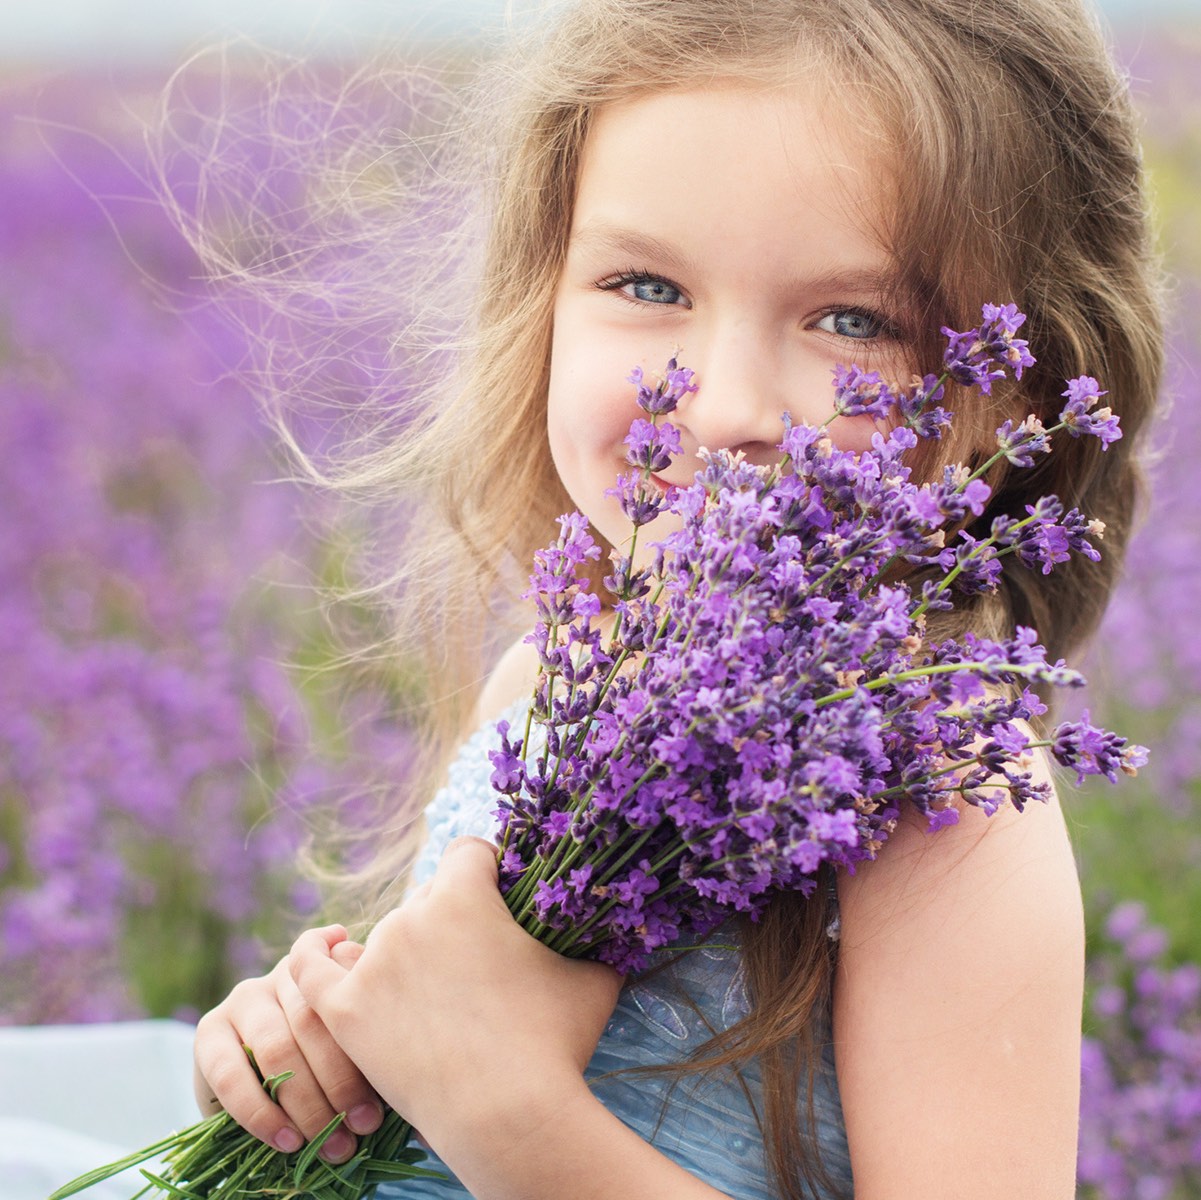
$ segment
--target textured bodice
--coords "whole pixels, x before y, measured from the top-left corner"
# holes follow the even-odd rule
[[[739,1200],[770,1200],[771,1195],[758,1127],[748,1094],[758,1102],[761,1081],[755,1062],[741,1069],[742,1083],[730,1072],[709,1076],[608,1075],[626,1068],[681,1062],[716,1032],[728,1027],[748,1012],[737,939],[724,928],[689,953],[674,954],[669,968],[629,979],[586,1072],[596,1095],[616,1115],[673,1160],[718,1189]],[[488,752],[496,743],[495,725],[489,723],[465,742],[449,771],[447,784],[437,793],[426,812],[428,839],[414,869],[416,883],[430,877],[447,842],[460,835],[491,836],[495,831],[496,794],[491,790]],[[849,1158],[831,1055],[827,1053],[823,1071],[815,1081],[815,1109],[823,1167],[845,1196],[851,1193]],[[380,1186],[376,1200],[416,1197],[441,1198],[466,1194],[453,1182],[410,1181]]]

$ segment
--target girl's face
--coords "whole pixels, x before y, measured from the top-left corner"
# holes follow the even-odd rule
[[[661,93],[604,107],[597,114],[585,146],[566,261],[555,298],[547,432],[556,469],[573,502],[613,545],[622,545],[631,531],[615,500],[603,497],[624,467],[623,439],[638,410],[626,375],[637,364],[652,378],[678,348],[680,364],[694,369],[699,387],[668,419],[681,430],[684,455],[675,460],[663,483],[688,484],[697,468],[697,447],[740,449],[754,462],[775,462],[786,410],[798,421],[821,423],[831,414],[833,365],[852,362],[903,379],[913,373],[912,347],[890,298],[899,294],[894,264],[885,247],[892,219],[886,199],[894,179],[831,93],[811,89],[765,90],[733,85]],[[866,448],[876,425],[866,418],[839,418],[830,429],[836,444],[848,449]]]

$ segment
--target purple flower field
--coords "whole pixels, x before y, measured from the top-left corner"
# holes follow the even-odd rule
[[[317,902],[295,865],[298,848],[331,795],[375,803],[386,788],[399,795],[408,748],[401,709],[413,690],[400,669],[353,673],[335,665],[341,645],[314,587],[340,578],[353,531],[333,526],[319,500],[294,483],[243,379],[250,347],[207,299],[196,261],[142,182],[141,126],[162,81],[73,78],[0,82],[0,902],[0,1023],[68,1022],[200,1012],[240,975],[263,967]],[[1147,146],[1174,293],[1168,411],[1160,426],[1148,517],[1131,553],[1128,574],[1087,668],[1092,716],[1153,747],[1151,767],[1114,792],[1063,787],[1075,830],[1092,929],[1080,1182],[1082,1199],[1171,1200],[1201,1194],[1201,724],[1201,541],[1193,478],[1201,447],[1201,225],[1201,38],[1146,39],[1127,57],[1147,119]]]
[[[316,899],[295,868],[310,803],[334,792],[367,791],[376,765],[403,759],[404,728],[383,719],[388,697],[376,686],[339,699],[349,680],[312,682],[287,664],[319,665],[334,652],[312,586],[338,567],[339,546],[300,520],[314,515],[295,486],[277,482],[282,462],[245,386],[235,376],[247,346],[204,300],[195,260],[122,155],[136,153],[138,130],[127,109],[144,97],[79,79],[9,94],[0,122],[0,445],[4,446],[0,572],[0,1021],[72,1021],[204,1010],[241,974],[261,967]]]

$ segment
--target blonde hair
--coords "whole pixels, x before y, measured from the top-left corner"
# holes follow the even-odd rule
[[[1032,623],[1054,656],[1075,648],[1097,623],[1120,567],[1139,486],[1138,435],[1155,403],[1161,368],[1160,303],[1134,122],[1126,85],[1110,60],[1095,18],[1076,0],[585,0],[556,7],[489,82],[483,107],[496,118],[491,133],[473,133],[486,148],[482,203],[489,228],[457,371],[426,405],[406,410],[404,435],[360,442],[352,469],[310,471],[355,495],[404,496],[412,516],[393,569],[378,587],[397,598],[398,644],[419,657],[428,686],[432,776],[469,716],[465,682],[479,681],[497,645],[522,627],[515,598],[534,549],[546,542],[555,515],[571,507],[551,464],[544,428],[553,299],[567,244],[581,153],[599,107],[660,89],[704,87],[715,80],[774,87],[816,71],[881,140],[881,181],[897,203],[892,245],[924,335],[918,353],[925,370],[938,363],[940,325],[966,329],[978,323],[982,301],[1013,302],[1029,316],[1026,331],[1039,361],[1017,387],[999,391],[989,407],[973,397],[942,456],[971,458],[1003,416],[1030,411],[1052,419],[1066,378],[1087,372],[1102,380],[1127,436],[1103,454],[1094,439],[1062,439],[1038,471],[994,476],[994,497],[983,523],[1050,490],[1107,523],[1104,561],[1070,563],[1052,575],[1007,573],[1001,595],[965,618],[989,629]],[[828,1002],[832,965],[821,912],[783,896],[763,921],[745,929],[745,964],[755,1007],[747,1019],[713,1039],[694,1066],[734,1065],[758,1055],[764,1078],[762,1123],[769,1162],[782,1196],[796,1200],[822,1180],[811,1135],[797,1122],[798,1085],[819,1068],[818,1019]],[[406,846],[383,846],[360,883],[384,893],[403,867]]]

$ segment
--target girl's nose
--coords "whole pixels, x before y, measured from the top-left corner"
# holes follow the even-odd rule
[[[783,416],[790,406],[786,370],[780,359],[780,346],[750,330],[735,328],[713,332],[691,352],[686,345],[679,361],[694,368],[698,391],[684,399],[673,419],[692,444],[689,448],[742,450],[752,462],[773,462],[784,431]]]

